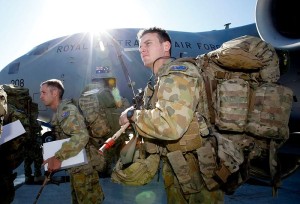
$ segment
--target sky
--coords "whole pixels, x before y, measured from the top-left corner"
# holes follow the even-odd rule
[[[145,28],[155,26],[170,30],[193,32],[198,32],[224,29],[225,23],[231,23],[229,27],[236,27],[250,24],[255,22],[255,10],[256,0],[105,0],[4,0],[0,0],[0,70],[15,59],[25,54],[38,45],[50,40],[67,35],[80,32],[97,31],[102,31],[106,29],[119,28]]]

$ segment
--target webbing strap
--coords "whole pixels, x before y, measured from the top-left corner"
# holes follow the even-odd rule
[[[205,87],[207,96],[208,107],[210,115],[210,120],[211,124],[214,124],[215,122],[215,116],[213,108],[212,96],[211,89],[210,81],[208,77],[209,76],[204,76],[203,78],[205,83]]]

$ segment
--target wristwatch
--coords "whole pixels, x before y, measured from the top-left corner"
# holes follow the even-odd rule
[[[132,110],[128,110],[127,113],[127,119],[128,119],[130,123],[131,123],[135,122],[132,120],[133,114],[134,116],[135,109],[130,109]]]

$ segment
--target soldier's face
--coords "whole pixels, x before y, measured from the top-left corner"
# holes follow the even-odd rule
[[[166,56],[169,52],[170,47],[169,46],[170,43],[169,42],[165,42],[161,43],[159,40],[158,35],[157,33],[146,33],[140,40],[139,49],[142,61],[146,67],[153,68],[153,62],[157,59],[161,57]]]
[[[53,91],[50,90],[50,86],[49,88],[48,85],[45,84],[41,86],[40,91],[40,98],[42,102],[43,102],[45,106],[51,106],[52,102],[53,104],[54,98]]]

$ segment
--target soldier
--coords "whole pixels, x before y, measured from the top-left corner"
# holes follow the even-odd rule
[[[7,158],[11,158],[9,163],[14,164],[13,166],[18,166],[19,159],[14,158],[20,158],[24,159],[25,183],[28,184],[33,184],[35,180],[37,182],[42,182],[44,178],[43,178],[42,174],[41,167],[43,161],[42,154],[42,149],[41,147],[42,143],[40,135],[41,127],[37,121],[38,113],[38,104],[32,102],[32,99],[29,94],[29,90],[27,88],[14,86],[13,84],[5,84],[0,86],[0,93],[1,90],[6,92],[9,103],[7,105],[7,113],[4,119],[5,124],[20,120],[26,131],[26,133],[20,137],[23,138],[16,138],[13,142],[9,142],[5,145],[6,147],[11,146],[8,151],[6,151]],[[32,175],[32,171],[31,166],[34,162],[34,176]],[[17,153],[13,152],[17,150]]]
[[[14,198],[15,192],[14,186],[13,182],[16,177],[16,174],[13,174],[12,170],[8,164],[6,156],[9,149],[7,144],[4,144],[0,146],[0,161],[1,165],[0,174],[0,191],[1,203],[7,204],[12,202]],[[0,138],[1,138],[4,116],[6,116],[8,112],[7,101],[7,95],[5,91],[0,86]]]
[[[10,203],[13,201],[15,193],[14,185],[14,181],[18,173],[14,173],[13,170],[17,168],[24,160],[24,142],[27,137],[27,132],[18,137],[5,143],[0,146],[0,162],[1,166],[0,171],[0,189],[1,203]],[[3,122],[4,125],[18,120],[22,121],[22,124],[28,124],[28,118],[24,112],[21,112],[14,106],[8,103],[7,108],[7,113],[4,117]]]
[[[103,67],[97,67],[92,75],[92,83],[86,85],[79,99],[78,105],[83,115],[91,137],[90,138],[91,143],[98,149],[100,148],[103,143],[117,131],[120,129],[118,122],[119,117],[122,111],[129,107],[129,102],[125,98],[121,97],[119,91],[116,86],[116,79],[111,73],[110,67],[107,66]],[[125,143],[126,138],[125,134],[117,140],[113,148],[108,149],[105,153],[105,165],[103,169],[100,173],[100,176],[103,177],[110,176],[114,165],[117,161],[119,157],[121,149]],[[92,92],[92,90],[98,90],[96,93]],[[93,94],[86,94],[90,92]]]
[[[67,159],[76,155],[84,148],[86,149],[88,160],[90,161],[90,151],[88,143],[89,139],[89,135],[85,125],[83,117],[79,112],[76,106],[69,100],[62,100],[64,92],[64,87],[61,81],[56,79],[51,79],[41,83],[40,93],[40,97],[43,103],[51,108],[55,113],[52,119],[52,126],[57,139],[72,138],[67,142],[63,143],[61,149],[56,152],[54,156],[44,161],[44,164],[48,164],[48,172],[54,172],[60,169],[62,161]],[[93,167],[90,162],[88,162],[88,164],[70,168],[68,171],[70,175],[71,192],[72,198],[72,203],[102,203],[104,199],[104,194],[100,185],[98,173]]]
[[[42,149],[41,146],[42,146],[41,127],[37,121],[38,113],[38,104],[34,103],[31,103],[30,108],[30,114],[28,114],[29,121],[30,121],[25,128],[28,129],[27,133],[28,135],[25,142],[24,143],[24,163],[25,179],[25,183],[28,184],[40,184],[44,181],[44,177],[42,174],[41,168],[43,161]],[[35,175],[32,175],[32,163],[34,169],[33,174]]]
[[[206,105],[206,95],[204,83],[197,69],[193,64],[185,62],[173,62],[171,55],[171,40],[168,34],[165,30],[156,27],[145,30],[141,30],[138,34],[139,44],[139,49],[143,63],[147,67],[151,68],[156,77],[156,83],[154,87],[146,86],[143,99],[144,103],[141,110],[137,110],[129,108],[123,112],[119,120],[120,125],[124,125],[130,121],[134,123],[139,134],[144,137],[146,143],[155,144],[157,148],[153,149],[159,153],[163,161],[163,172],[164,183],[167,195],[167,200],[170,204],[178,203],[182,204],[187,203],[224,203],[224,193],[220,190],[215,190],[209,191],[204,184],[200,173],[197,155],[195,150],[202,146],[202,140],[200,134],[199,122],[198,124],[196,113],[200,113],[209,119],[209,117]]]

